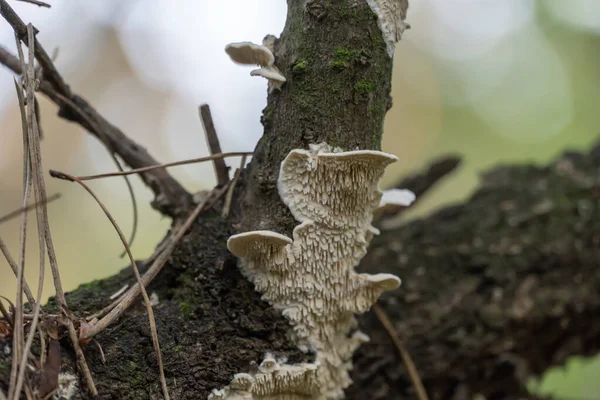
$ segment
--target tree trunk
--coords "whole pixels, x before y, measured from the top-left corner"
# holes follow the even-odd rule
[[[519,166],[501,168],[486,177],[484,186],[469,201],[403,227],[382,232],[359,268],[366,272],[390,272],[403,278],[403,287],[383,297],[382,303],[412,356],[432,399],[468,399],[478,392],[490,399],[526,396],[524,380],[573,354],[591,354],[597,351],[600,328],[593,323],[600,304],[599,244],[600,146],[588,155],[571,154],[546,168]],[[267,304],[238,270],[235,258],[227,251],[226,240],[234,233],[251,230],[271,230],[289,235],[297,223],[280,200],[276,185],[280,163],[291,150],[322,142],[347,150],[380,148],[384,115],[389,108],[392,64],[375,15],[364,0],[289,0],[286,26],[275,46],[276,64],[288,80],[281,90],[270,94],[262,119],[266,130],[237,186],[231,215],[223,220],[220,215],[221,203],[201,215],[181,241],[163,270],[147,289],[157,295],[160,303],[154,307],[169,391],[174,399],[205,399],[211,391],[228,385],[234,373],[252,371],[268,352],[287,357],[288,363],[312,361],[314,355],[301,352],[288,338],[289,324],[278,312]],[[104,351],[105,363],[93,342],[84,351],[101,399],[136,399],[161,398],[158,371],[145,310],[141,301],[119,320],[95,338]],[[384,329],[372,314],[360,317],[361,328],[372,340],[357,351],[353,373],[354,385],[347,390],[348,399],[402,399],[415,398],[407,374]],[[70,309],[80,316],[98,311],[110,303],[109,296],[126,284],[136,284],[130,267],[115,276],[84,285],[66,296]],[[61,342],[61,371],[76,374],[74,354],[66,337]],[[6,389],[9,376],[10,355],[0,351],[0,388]],[[89,399],[82,381],[72,399]],[[0,338],[0,348],[10,348],[10,341]],[[52,300],[46,311],[55,309]]]

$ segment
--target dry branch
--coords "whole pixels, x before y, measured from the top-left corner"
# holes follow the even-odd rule
[[[136,143],[103,117],[83,98],[72,92],[39,42],[35,38],[35,55],[43,71],[43,76],[39,84],[40,91],[50,98],[59,108],[59,116],[79,124],[95,136],[112,152],[117,155],[132,168],[141,168],[159,164],[144,148]],[[140,176],[155,194],[155,199],[151,205],[168,216],[176,216],[186,211],[191,202],[191,195],[173,178],[166,171],[158,169]],[[22,39],[26,34],[26,27],[24,23],[5,0],[0,0],[0,12]],[[0,47],[0,62],[18,75],[23,75],[23,70],[18,59],[5,49]]]
[[[221,147],[211,114],[210,108],[208,104],[204,104],[199,107],[200,116],[204,129],[206,139],[211,155],[213,155],[222,153]],[[213,164],[217,181],[217,186],[222,186],[228,183],[229,179],[228,167],[227,167],[223,158],[218,158],[213,160]]]

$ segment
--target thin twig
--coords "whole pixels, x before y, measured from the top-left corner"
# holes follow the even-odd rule
[[[10,254],[8,249],[3,240],[0,237],[0,252],[2,252],[9,265],[13,271],[16,277],[18,274],[18,269],[19,269],[17,264]],[[33,295],[27,283],[28,282],[24,282],[23,288],[27,297],[30,306],[33,306],[35,302]]]
[[[8,324],[12,326],[13,325],[13,321],[1,300],[0,301],[0,313],[7,322]],[[0,299],[6,299],[8,302],[8,299],[3,296],[0,296]],[[9,303],[10,305],[10,300]]]
[[[21,208],[12,211],[5,215],[0,218],[0,224],[1,224],[7,221],[20,215],[25,212],[32,210],[41,205],[37,203],[33,203]],[[46,204],[50,203],[60,198],[61,196],[59,192],[48,197],[45,201]]]
[[[29,144],[32,137],[40,134],[35,131],[31,117],[35,118],[35,108],[32,101],[25,111],[25,100],[18,84],[14,79],[15,87],[17,94],[22,123],[23,147],[23,160],[24,170],[23,185],[25,192],[23,202],[25,209],[29,199],[29,193],[33,184],[32,173],[33,166],[29,152]],[[19,363],[17,379],[12,393],[14,400],[20,399],[28,355],[35,336],[40,309],[41,296],[43,288],[45,253],[44,243],[38,220],[38,235],[40,267],[37,298],[34,309],[34,318],[26,341],[20,354],[21,358]],[[22,296],[23,288],[22,275],[24,271],[25,249],[27,210],[22,215],[21,244],[19,274],[22,281],[17,283],[18,291],[15,313],[23,313]],[[33,97],[34,86],[33,77],[34,69],[33,56],[34,46],[30,44],[26,78],[27,98]],[[16,45],[22,55],[20,39],[16,36]],[[15,318],[15,322],[18,326],[20,318],[22,325],[22,316]],[[33,31],[30,27],[31,34],[29,40],[33,42]]]
[[[205,132],[205,136],[211,155],[222,153],[221,147],[211,114],[210,108],[208,104],[204,104],[199,107],[199,113]],[[213,165],[217,181],[217,186],[223,186],[229,182],[229,176],[228,169],[223,158],[213,159]]]
[[[36,40],[35,47],[37,56],[46,79],[41,81],[39,85],[40,91],[50,98],[60,109],[59,116],[71,121],[78,123],[99,139],[102,143],[121,157],[123,161],[132,168],[137,168],[159,164],[144,148],[132,140],[98,113],[86,100],[72,92],[58,73],[51,60]],[[172,177],[166,171],[157,170],[151,173],[142,175],[142,179],[155,195],[153,206],[166,215],[177,216],[182,210],[186,210],[191,201],[191,195]],[[18,58],[0,46],[0,62],[18,75],[22,75],[24,71],[19,62]],[[11,25],[21,27],[23,23],[10,7],[5,0],[0,0],[0,12]]]
[[[23,123],[24,165],[29,165],[29,175],[25,184],[31,186],[33,180],[31,174],[34,165],[28,152],[27,146],[34,136],[39,142],[40,134],[37,124],[36,111],[35,103],[30,101],[34,96],[35,77],[34,64],[34,44],[33,27],[29,23],[28,28],[29,52],[26,79],[27,100],[30,100],[26,116],[25,104],[21,89],[15,79],[15,86],[19,103]],[[34,308],[32,324],[24,347],[23,354],[19,368],[19,375],[14,396],[16,400],[20,399],[20,393],[24,378],[27,360],[35,335],[41,309],[41,298],[44,284],[45,262],[45,248],[43,234],[40,229],[41,225],[38,220],[39,265],[38,282],[38,289]],[[43,205],[47,204],[47,198],[42,198]],[[17,37],[17,48],[21,45],[20,41]],[[26,216],[26,212],[22,214]]]
[[[398,333],[384,310],[377,304],[374,304],[373,309],[377,317],[384,327],[394,343],[407,369],[410,378],[417,394],[418,400],[428,400],[429,398],[420,378],[420,376],[416,367],[404,345],[398,336]]]
[[[125,293],[124,293],[116,299],[112,301],[109,305],[105,307],[101,310],[85,318],[88,322],[92,321],[95,319],[99,319],[103,317],[107,314],[113,309],[124,299],[125,295]]]
[[[116,155],[116,151],[109,146],[110,141],[108,141],[103,132],[95,121],[89,117],[74,103],[69,99],[59,94],[58,95],[65,103],[70,105],[76,114],[97,132],[102,142],[114,163],[119,171],[123,173],[124,169]],[[127,176],[124,176],[125,181],[132,204],[133,216],[133,220],[132,231],[128,243],[129,247],[131,247],[136,236],[138,223],[138,209],[135,194],[131,183]],[[127,254],[125,251],[120,254],[120,258]]]
[[[78,341],[77,336],[63,290],[59,270],[48,221],[48,214],[44,199],[47,199],[45,185],[43,176],[39,135],[32,133],[37,132],[37,122],[34,116],[34,107],[28,107],[28,121],[33,127],[28,133],[29,139],[28,143],[29,147],[28,151],[30,159],[33,177],[35,200],[42,205],[36,208],[38,231],[43,233],[43,237],[47,252],[52,273],[56,296],[56,300],[62,312],[67,316],[65,320],[76,355],[78,365],[92,395],[96,397],[97,391]],[[36,47],[33,28],[30,24],[27,30],[28,42],[30,46],[30,55],[29,59],[33,61],[33,53]],[[33,84],[27,84],[27,96],[28,104],[34,104]],[[35,78],[32,61],[27,69],[27,81],[33,83]],[[0,6],[4,9],[5,0],[0,0]],[[38,58],[45,70],[46,68],[42,61]]]
[[[222,218],[226,218],[229,216],[234,190],[240,175],[243,169],[246,162],[246,156],[242,156],[241,163],[240,161],[240,166],[235,172],[231,185],[230,185],[226,194],[224,205],[222,213]]]
[[[215,195],[207,197],[202,203],[198,204],[185,220],[178,228],[174,229],[173,233],[169,238],[164,250],[158,254],[142,278],[143,285],[147,286],[161,270],[172,253],[179,241],[190,227],[201,212],[211,206],[225,193],[227,186],[217,189]],[[119,304],[101,319],[85,334],[84,338],[92,338],[101,332],[122,315],[133,303],[141,291],[139,284],[131,287],[125,294]]]
[[[19,1],[28,3],[42,7],[51,8],[51,5],[47,3],[37,0],[17,0]]]
[[[79,180],[84,181],[112,177],[143,173],[158,169],[191,164],[196,163],[214,160],[215,159],[228,157],[247,156],[251,156],[253,152],[230,152],[228,153],[222,153],[209,156],[185,160],[146,167],[120,172],[107,173],[88,176],[81,176],[75,177]],[[54,170],[50,170],[50,175],[58,179],[63,179],[68,180],[68,175]]]
[[[35,48],[34,56],[37,59],[44,71],[45,76],[58,91],[68,96],[71,96],[71,90],[57,70],[52,62],[50,57],[39,43],[35,37],[32,44]],[[5,0],[0,0],[0,13],[18,35],[20,39],[24,39],[28,37],[27,26],[20,17],[19,17]]]
[[[101,208],[113,226],[124,246],[131,262],[136,279],[141,290],[141,293],[145,303],[148,315],[152,339],[159,368],[160,378],[164,399],[169,400],[169,395],[166,382],[160,347],[154,314],[149,297],[143,284],[137,265],[129,247],[126,239],[116,221],[104,205],[91,189],[83,182],[75,177],[69,176],[70,180],[74,181],[86,190],[94,199]]]
[[[24,350],[25,346],[23,316],[23,289],[26,249],[27,227],[27,212],[21,213],[21,219],[19,241],[19,257],[17,279],[17,284],[16,305],[13,312],[14,323],[13,332],[13,353],[9,391],[9,398],[17,400],[21,398],[21,391],[24,374],[24,364],[26,363],[28,351]],[[29,143],[32,132],[25,109],[25,101],[22,91],[15,79],[14,82],[17,93],[22,125],[23,155],[23,174],[22,183],[23,191],[22,208],[26,207],[29,201],[33,182],[32,177],[32,165],[29,150]],[[15,32],[15,39],[22,66],[24,64],[24,57],[21,46],[21,41]],[[33,67],[32,57],[26,68],[28,77],[30,72],[30,67]],[[43,240],[40,243],[41,250],[40,257],[43,257]],[[33,47],[31,47],[29,56],[31,57]],[[28,107],[28,111],[32,107]]]

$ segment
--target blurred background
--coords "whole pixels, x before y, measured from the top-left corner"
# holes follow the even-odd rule
[[[392,95],[395,107],[387,114],[383,150],[398,155],[400,161],[389,168],[385,180],[387,184],[449,152],[464,158],[459,171],[439,185],[436,191],[411,212],[413,216],[465,198],[476,188],[479,172],[502,163],[524,162],[545,164],[565,149],[585,150],[600,138],[600,0],[411,0],[407,21],[412,25],[396,48]],[[32,22],[40,31],[38,37],[49,53],[58,48],[57,66],[75,92],[83,96],[105,116],[162,162],[208,155],[197,106],[209,102],[224,151],[252,151],[262,132],[259,116],[266,103],[266,80],[249,77],[249,68],[234,65],[223,51],[225,44],[235,41],[260,42],[265,33],[279,35],[285,22],[286,4],[281,0],[230,0],[226,2],[187,0],[127,0],[80,1],[50,0],[51,10],[16,1],[10,3],[26,22]],[[65,290],[71,290],[84,282],[114,274],[129,263],[121,258],[122,244],[99,208],[79,186],[45,177],[49,194],[60,193],[63,197],[47,206]],[[103,146],[79,127],[56,117],[57,108],[40,95],[41,117],[45,137],[42,144],[44,170],[56,169],[78,176],[116,170]],[[22,142],[16,97],[10,71],[0,69],[0,216],[20,207]],[[532,384],[532,390],[565,398],[600,399],[600,361],[573,358],[564,367],[556,368]],[[148,206],[152,195],[135,176],[132,181],[140,210],[138,234],[132,249],[139,260],[150,255],[170,224]],[[127,234],[132,229],[131,204],[122,177],[91,182],[93,187]],[[174,167],[170,172],[192,192],[211,187],[215,183],[211,164]],[[16,258],[18,247],[19,218],[0,225],[0,235]],[[30,224],[27,279],[35,292],[37,252],[34,222]],[[5,260],[0,257],[0,295],[15,298],[15,279]],[[0,20],[0,45],[15,51],[12,29]],[[45,298],[53,293],[49,269],[44,290]],[[231,158],[228,163],[236,168],[239,161]]]

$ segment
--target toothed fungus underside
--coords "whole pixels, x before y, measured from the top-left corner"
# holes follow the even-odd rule
[[[313,350],[317,354],[315,363],[289,365],[277,361],[270,355],[266,356],[255,375],[237,374],[230,385],[221,390],[214,390],[211,399],[338,399],[344,396],[343,389],[351,384],[349,373],[353,353],[360,344],[370,339],[358,330],[354,314],[366,312],[375,303],[383,291],[397,288],[401,281],[391,274],[358,274],[353,270],[366,253],[369,242],[378,231],[371,224],[374,212],[380,205],[382,194],[378,187],[386,166],[397,160],[396,156],[377,151],[355,151],[343,152],[324,144],[310,146],[309,150],[292,150],[282,163],[278,183],[279,194],[295,218],[302,223],[293,230],[293,239],[271,231],[253,231],[232,236],[228,242],[228,250],[241,259],[240,266],[243,273],[270,304],[281,311],[291,324],[291,336],[303,351]],[[254,382],[244,386],[239,383],[239,379]]]

